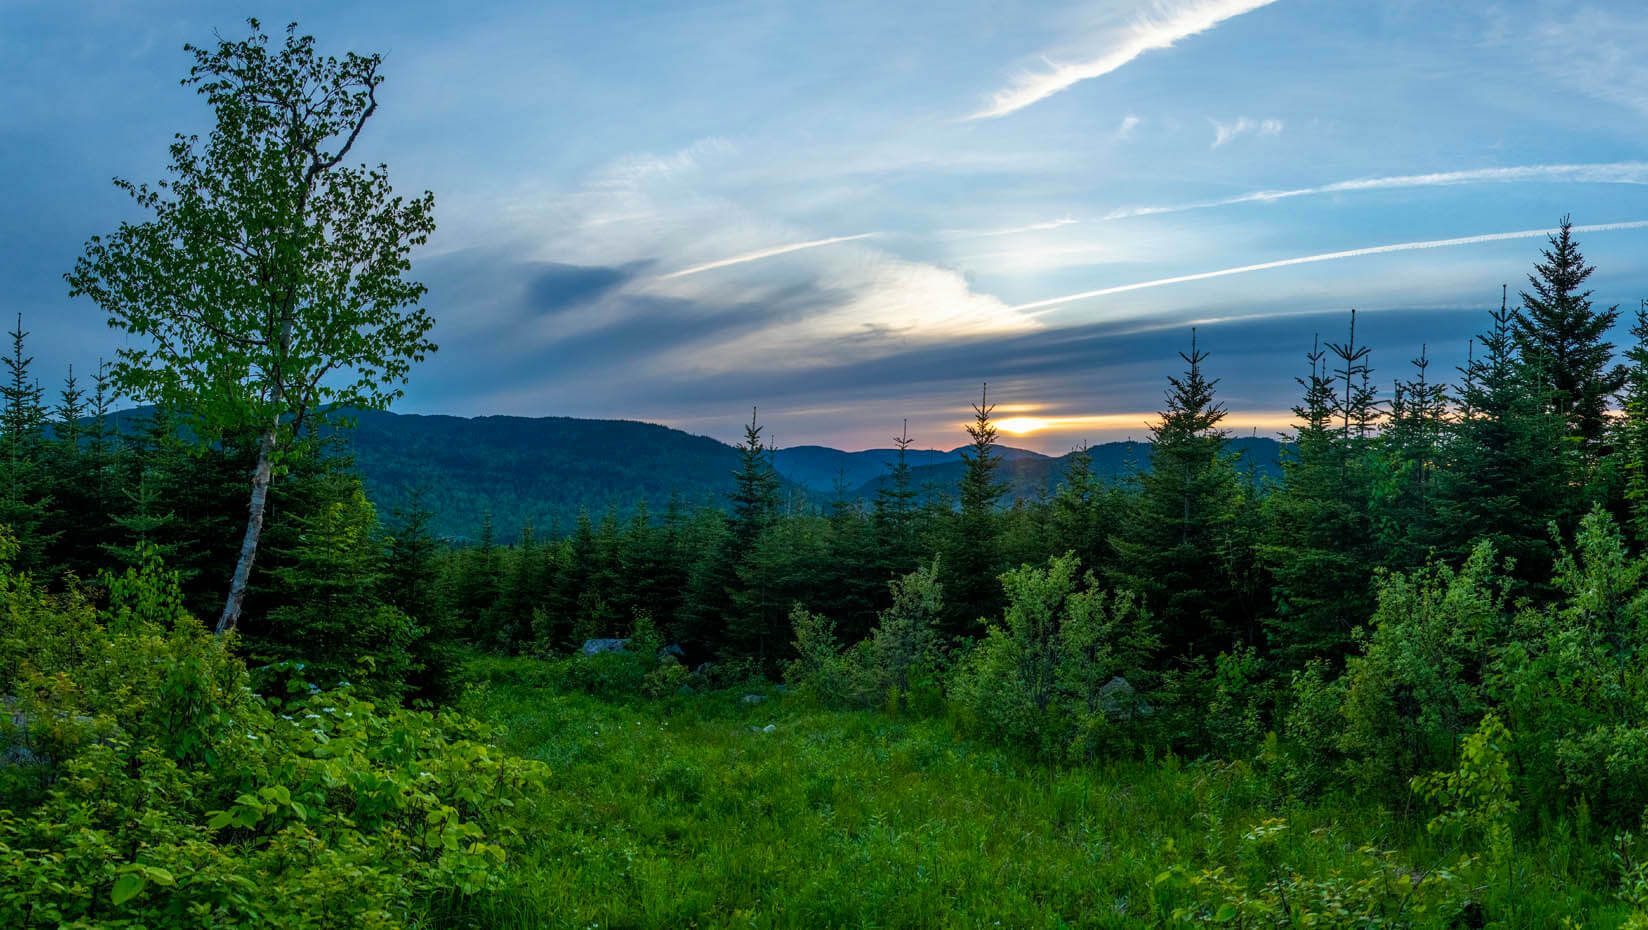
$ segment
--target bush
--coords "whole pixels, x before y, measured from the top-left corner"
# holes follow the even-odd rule
[[[7,615],[28,618],[35,639],[0,638],[0,690],[14,692],[24,725],[8,737],[29,749],[42,790],[0,797],[0,927],[394,927],[456,917],[480,897],[510,885],[509,854],[540,814],[548,773],[541,765],[504,756],[486,744],[491,731],[458,716],[379,708],[346,692],[312,695],[289,703],[252,694],[244,667],[229,649],[232,640],[213,637],[180,607],[176,576],[153,560],[109,582],[110,607],[97,612],[83,598],[48,599],[32,581],[0,566]]]
[[[951,698],[966,722],[992,738],[1052,758],[1087,760],[1102,754],[1121,735],[1117,728],[1134,720],[1149,706],[1126,678],[1143,682],[1142,663],[1157,644],[1152,622],[1131,594],[1110,595],[1098,589],[1091,573],[1078,577],[1079,561],[1069,554],[1051,559],[1045,568],[1026,566],[1001,576],[1008,602],[1001,623],[991,625],[985,638],[964,657],[952,679]]]
[[[1435,564],[1409,576],[1394,574],[1379,580],[1371,633],[1364,635],[1362,653],[1346,661],[1341,747],[1364,784],[1378,790],[1397,790],[1422,771],[1451,765],[1459,739],[1471,730],[1487,709],[1489,697],[1480,686],[1491,671],[1496,650],[1510,627],[1505,583],[1496,575],[1494,549],[1486,543],[1478,546],[1459,570]]]
[[[844,650],[836,635],[834,622],[797,604],[792,610],[790,620],[797,657],[786,670],[786,680],[829,707],[884,707],[893,714],[914,711],[924,715],[935,713],[942,704],[941,672],[944,662],[937,625],[943,606],[938,573],[939,564],[936,560],[888,583],[893,603],[878,614],[878,621],[869,638]]]

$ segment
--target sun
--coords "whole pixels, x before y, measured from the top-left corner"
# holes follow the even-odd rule
[[[1053,425],[1050,421],[1039,417],[1018,416],[1002,419],[995,424],[1000,431],[1016,435],[1023,435],[1047,428]]]

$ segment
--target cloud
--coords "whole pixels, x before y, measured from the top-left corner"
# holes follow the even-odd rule
[[[1068,64],[1056,64],[1048,60],[1048,70],[1021,74],[1006,88],[995,93],[989,105],[968,117],[973,120],[1005,116],[1066,89],[1077,83],[1113,72],[1148,51],[1169,48],[1178,41],[1209,30],[1225,20],[1268,5],[1276,0],[1168,0],[1155,4],[1155,15],[1146,14],[1108,36],[1104,47],[1085,60]]]
[[[679,278],[715,269],[746,263],[793,252],[873,237],[878,233],[870,232],[852,235],[840,236],[767,248],[724,259],[708,262],[660,276],[660,280]]]
[[[1318,186],[1281,190],[1256,191],[1232,197],[1168,205],[1121,208],[1104,215],[1106,220],[1180,212],[1257,202],[1271,202],[1298,197],[1337,193],[1477,183],[1541,181],[1589,183],[1648,184],[1648,162],[1634,161],[1611,163],[1531,165],[1346,180]]]
[[[1254,133],[1264,136],[1279,134],[1283,128],[1282,121],[1275,119],[1253,120],[1241,115],[1236,121],[1228,124],[1209,119],[1215,130],[1215,138],[1210,148],[1216,149],[1243,135]]]
[[[1009,309],[1018,312],[1039,311],[1080,300],[1120,293],[1295,265],[1398,252],[1449,247],[1518,239],[1543,237],[1552,234],[1556,230],[1542,229],[1488,234],[1448,239],[1410,242],[1363,248],[1292,258],[1098,289],[1016,305]],[[1572,227],[1573,232],[1596,232],[1648,228],[1648,220],[1626,222]]]
[[[1139,126],[1142,121],[1137,115],[1128,114],[1121,122],[1116,132],[1116,138],[1123,140],[1130,139],[1135,129]]]
[[[1648,27],[1637,8],[1623,16],[1611,11],[1573,4],[1566,21],[1548,20],[1537,23],[1532,30],[1531,40],[1519,45],[1547,77],[1558,83],[1605,101],[1648,115],[1648,63],[1643,60],[1640,49],[1648,39]],[[1570,5],[1555,5],[1560,9]]]
[[[543,263],[540,271],[526,282],[525,299],[528,307],[541,313],[555,313],[592,301],[620,285],[632,276],[626,269],[598,266],[584,266],[556,263]]]

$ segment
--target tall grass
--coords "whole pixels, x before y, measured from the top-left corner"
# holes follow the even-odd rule
[[[551,765],[557,800],[526,851],[520,888],[477,903],[479,925],[504,928],[1132,927],[1174,925],[1174,910],[1206,902],[1183,877],[1214,869],[1255,890],[1269,881],[1353,879],[1368,872],[1371,848],[1393,851],[1405,877],[1449,867],[1462,855],[1392,811],[1410,802],[1291,801],[1259,763],[1161,759],[1062,769],[1035,764],[961,737],[944,719],[899,720],[878,712],[826,712],[768,688],[761,703],[744,703],[745,688],[651,702],[610,701],[552,690],[548,665],[528,659],[477,659],[466,710],[507,727],[507,749]],[[1623,915],[1604,848],[1579,825],[1558,822],[1518,850],[1516,899],[1505,889],[1461,881],[1455,907],[1439,914],[1405,911],[1387,922],[1347,918],[1320,926],[1560,926],[1617,926]],[[1253,840],[1255,824],[1280,818],[1286,825],[1262,846]]]

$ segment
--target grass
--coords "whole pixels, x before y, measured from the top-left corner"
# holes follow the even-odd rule
[[[1174,908],[1209,904],[1183,880],[1156,881],[1177,864],[1192,874],[1222,866],[1249,890],[1294,871],[1317,880],[1367,875],[1366,845],[1391,850],[1413,875],[1458,861],[1460,850],[1441,847],[1422,829],[1375,804],[1293,802],[1248,763],[1129,761],[1078,769],[1042,766],[963,738],[944,720],[900,720],[881,713],[824,711],[766,687],[761,704],[745,704],[746,689],[627,704],[552,691],[547,665],[529,659],[477,659],[466,710],[506,727],[505,748],[552,766],[559,800],[519,867],[522,884],[509,894],[480,902],[479,925],[504,928],[1133,927],[1171,925]],[[1459,894],[1479,902],[1461,923],[1421,914],[1413,925],[1551,927],[1572,916],[1578,926],[1617,926],[1624,914],[1597,852],[1578,827],[1558,824],[1517,855],[1505,883],[1459,881]],[[1264,845],[1249,837],[1256,823],[1284,817],[1288,826]],[[1347,921],[1326,926],[1387,926]]]

